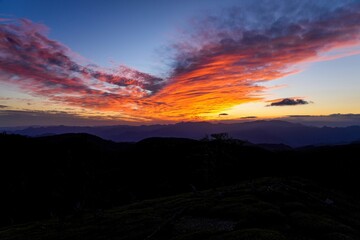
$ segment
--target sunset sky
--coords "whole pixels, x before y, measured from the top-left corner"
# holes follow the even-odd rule
[[[87,119],[89,124],[131,124],[215,120],[236,120],[258,118],[275,118],[294,115],[360,114],[360,1],[356,0],[184,0],[31,0],[0,0],[0,125],[19,125],[54,124],[50,119],[57,118],[56,124],[74,125],[85,124]]]

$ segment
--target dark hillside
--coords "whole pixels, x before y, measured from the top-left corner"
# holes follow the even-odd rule
[[[117,239],[132,240],[220,240],[317,240],[352,240],[359,239],[360,219],[360,210],[358,202],[336,191],[331,190],[312,181],[300,178],[276,178],[272,177],[246,181],[232,186],[162,198],[143,201],[132,204],[103,211],[89,212],[85,211],[80,214],[69,215],[59,220],[55,218],[45,221],[29,223],[0,229],[0,239],[19,240],[26,239],[30,240],[41,239],[53,240],[64,239],[71,240],[80,239],[95,240],[102,239],[113,240]]]
[[[358,165],[360,150],[360,144],[354,144],[334,146],[310,147],[298,149],[275,145],[256,145],[244,141],[222,138],[215,140],[205,139],[201,141],[178,138],[151,138],[135,143],[116,143],[86,134],[71,134],[34,138],[2,134],[0,140],[2,155],[0,173],[0,186],[2,190],[0,225],[6,226],[44,219],[63,219],[69,216],[86,212],[95,212],[152,198],[157,198],[189,192],[197,193],[203,190],[240,183],[266,176],[289,177],[295,176],[313,181],[327,189],[332,189],[347,196],[359,199],[359,182]]]

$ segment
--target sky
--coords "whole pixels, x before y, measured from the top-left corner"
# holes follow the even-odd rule
[[[279,118],[289,116],[331,116],[360,114],[360,0],[222,0],[200,0],[196,1],[154,0],[108,1],[92,0],[0,0],[0,126],[65,124],[63,125],[140,124],[186,121],[221,121],[260,118]]]

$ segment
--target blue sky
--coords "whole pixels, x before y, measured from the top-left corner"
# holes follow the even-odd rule
[[[209,11],[232,5],[238,1],[230,0],[219,1],[215,0],[184,0],[180,1],[168,0],[78,0],[1,0],[0,5],[2,17],[26,18],[38,23],[42,23],[50,28],[49,38],[59,41],[70,47],[74,51],[102,66],[111,65],[113,61],[117,64],[124,64],[149,73],[161,74],[164,69],[163,56],[159,56],[176,36],[178,31],[185,27],[190,20],[201,12]]]

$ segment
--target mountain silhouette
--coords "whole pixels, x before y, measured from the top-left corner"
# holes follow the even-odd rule
[[[168,137],[189,138],[197,140],[214,133],[220,133],[224,132],[233,138],[246,140],[258,144],[262,143],[269,144],[284,144],[293,147],[300,147],[308,145],[323,145],[351,143],[360,139],[360,126],[342,127],[315,127],[307,126],[296,123],[291,123],[283,121],[271,120],[273,121],[258,121],[239,123],[226,124],[222,123],[194,122],[183,122],[175,124],[163,125],[155,125],[129,126],[125,125],[96,127],[79,127],[63,126],[41,127],[31,127],[20,130],[8,131],[12,133],[29,136],[45,136],[68,133],[86,133],[98,136],[104,139],[120,142],[136,142],[149,137]]]

